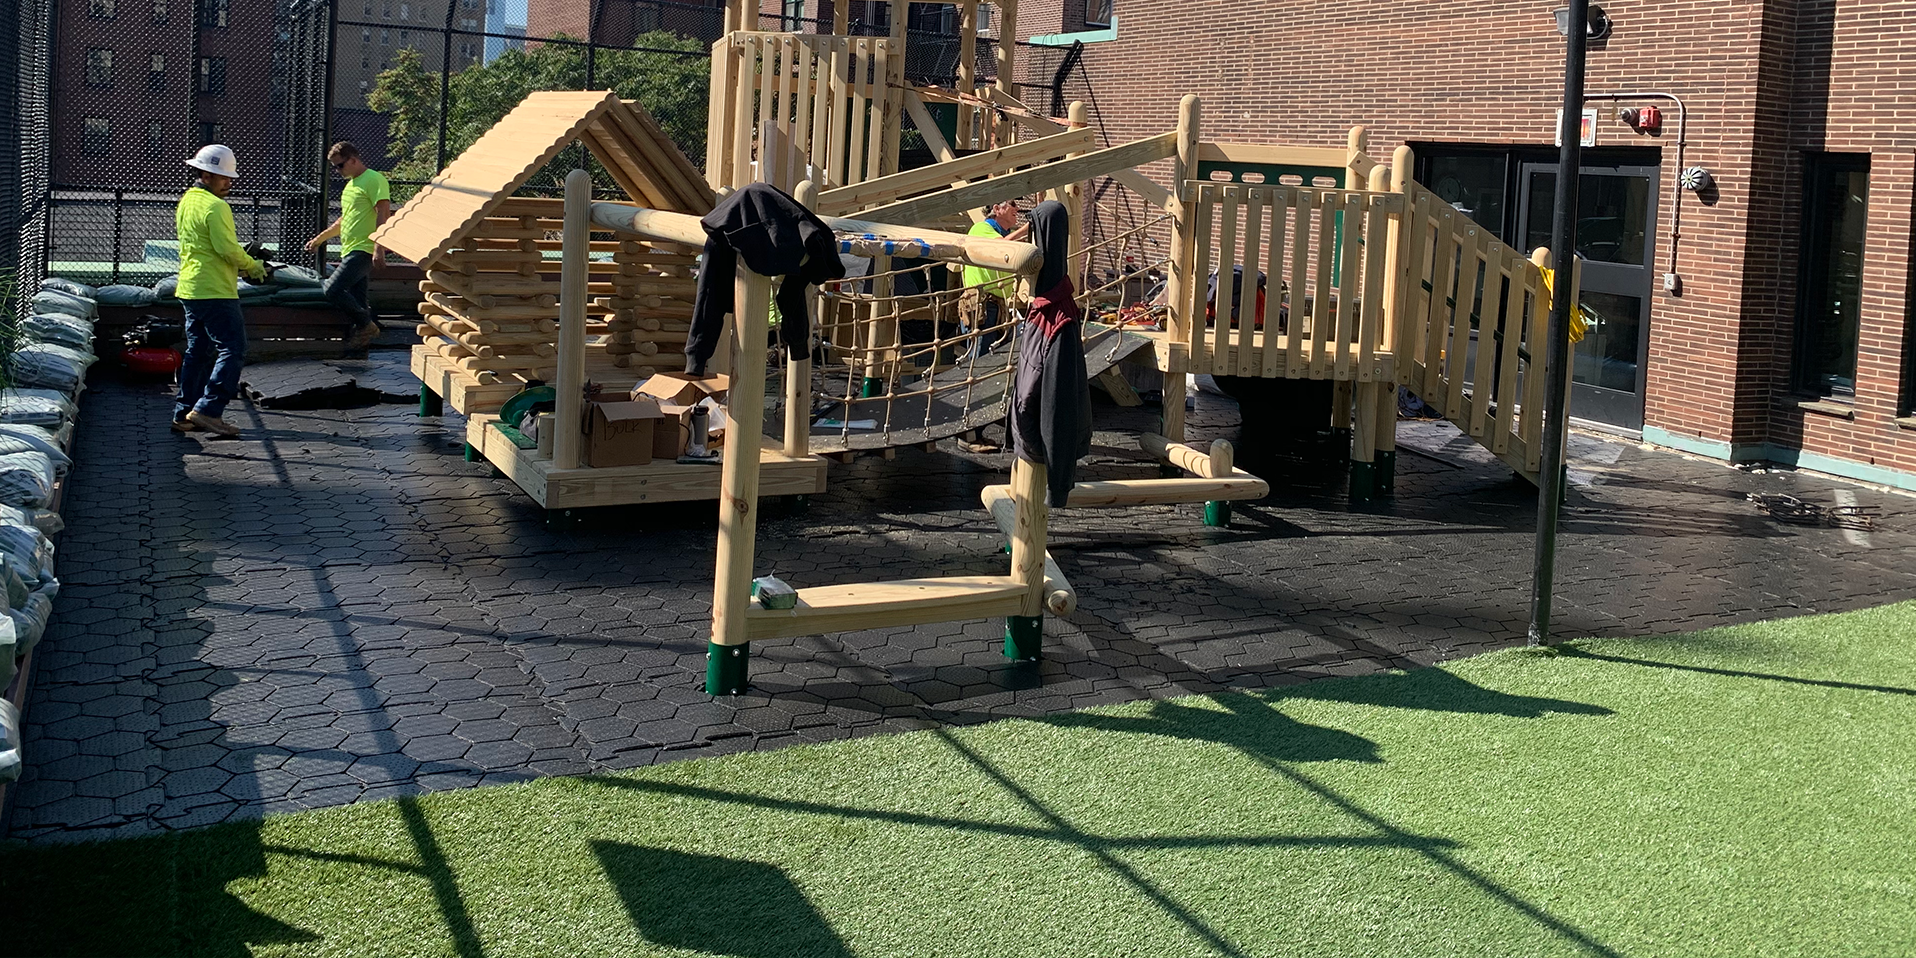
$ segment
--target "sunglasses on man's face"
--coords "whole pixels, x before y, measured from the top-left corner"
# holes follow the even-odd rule
[[[330,164],[332,169],[336,172],[343,172],[345,163],[341,162],[342,163],[334,163]]]

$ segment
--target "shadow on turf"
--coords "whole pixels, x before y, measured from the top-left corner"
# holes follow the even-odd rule
[[[851,958],[850,951],[784,871],[771,864],[597,840],[591,844],[607,878],[621,898],[636,928],[647,940],[662,946],[740,958],[791,958],[798,955],[819,958]]]
[[[1916,689],[1875,685],[1728,669],[1724,669],[1610,655],[1593,652],[1573,645],[1565,645],[1556,649],[1562,655],[1612,663],[1691,672],[1737,678],[1748,678],[1837,689],[1904,695],[1916,695]]]

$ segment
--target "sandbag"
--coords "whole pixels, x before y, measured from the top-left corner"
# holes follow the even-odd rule
[[[19,779],[22,767],[19,710],[10,702],[0,698],[0,783],[12,783]]]
[[[98,304],[141,307],[151,305],[158,298],[154,290],[144,287],[120,284],[99,287],[94,298]]]
[[[78,282],[58,277],[47,277],[40,282],[40,288],[46,290],[54,290],[78,297],[92,299],[96,293],[95,288]]]
[[[29,341],[51,343],[78,349],[89,349],[94,331],[93,324],[81,318],[62,314],[37,314],[28,317],[21,322],[21,333]]]
[[[36,528],[28,524],[0,523],[0,567],[16,575],[31,589],[52,581],[54,548],[50,539]],[[20,602],[9,602],[10,608],[24,604],[25,595]]]
[[[10,381],[20,386],[47,388],[70,393],[77,389],[92,358],[64,347],[41,343],[34,343],[17,350],[8,357],[6,364]],[[86,361],[76,360],[75,355],[84,356]]]
[[[6,610],[5,616],[13,627],[18,645],[18,654],[23,655],[31,652],[44,635],[51,614],[52,598],[50,590],[32,592],[21,608]]]
[[[55,290],[42,290],[33,297],[31,304],[34,312],[63,314],[89,320],[97,315],[97,305],[93,299],[76,296]]]
[[[7,689],[11,684],[17,672],[19,646],[11,619],[0,616],[0,691]],[[0,731],[0,749],[5,749],[10,739],[5,737],[6,733]],[[1,777],[0,781],[11,781]]]
[[[56,535],[64,529],[64,522],[58,514],[46,509],[28,509],[20,507],[0,504],[0,522],[32,525],[49,537]]]
[[[241,300],[257,299],[271,296],[279,291],[279,287],[271,283],[257,284],[243,279],[239,281],[238,296]]]
[[[157,299],[175,299],[179,280],[179,274],[173,274],[162,278],[154,284],[153,291]]]
[[[46,507],[51,499],[55,478],[54,466],[47,456],[37,453],[15,453],[0,456],[0,503],[26,508],[37,509]]]
[[[40,388],[7,388],[0,391],[0,423],[27,424],[46,427],[56,431],[55,441],[64,445],[65,439],[57,434],[59,429],[70,421],[77,412],[77,408],[70,398],[57,391]]]
[[[294,265],[276,266],[270,275],[270,282],[291,289],[303,288],[318,289],[324,284],[322,278],[310,268]]]
[[[34,453],[46,456],[53,464],[57,477],[65,475],[72,465],[70,457],[47,437],[44,431],[32,426],[18,426],[10,424],[0,424],[0,455],[23,453]],[[38,430],[39,436],[17,434],[7,430]],[[0,512],[0,523],[6,520],[4,512]]]

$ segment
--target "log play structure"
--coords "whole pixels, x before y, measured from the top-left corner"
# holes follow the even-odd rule
[[[833,35],[756,31],[757,7],[730,0],[724,35],[714,43],[706,161],[702,174],[639,106],[607,92],[533,93],[397,212],[374,238],[427,270],[413,370],[422,380],[422,415],[448,403],[467,416],[468,457],[487,459],[546,509],[716,498],[721,514],[706,688],[716,694],[743,690],[754,639],[1004,616],[1008,657],[1039,658],[1044,614],[1070,615],[1079,599],[1047,550],[1046,466],[1016,460],[1008,484],[986,487],[981,498],[1011,550],[1008,574],[797,586],[797,602],[775,610],[753,601],[757,501],[824,491],[827,457],[893,453],[1003,421],[1018,342],[1013,315],[991,329],[964,312],[956,268],[979,265],[1029,280],[1042,263],[1031,244],[963,235],[991,202],[1049,194],[1070,211],[1070,277],[1087,307],[1101,301],[1096,268],[1133,249],[1168,276],[1161,329],[1085,325],[1087,368],[1122,402],[1121,362],[1162,377],[1163,425],[1138,443],[1162,477],[1075,483],[1066,509],[1204,502],[1209,524],[1228,523],[1230,501],[1264,497],[1268,485],[1236,466],[1230,443],[1185,444],[1186,376],[1327,380],[1335,384],[1329,427],[1351,435],[1351,496],[1359,501],[1393,493],[1397,385],[1402,384],[1533,483],[1541,461],[1543,376],[1532,373],[1531,344],[1542,344],[1551,278],[1546,250],[1523,256],[1414,181],[1409,148],[1375,159],[1359,127],[1340,149],[1204,141],[1199,99],[1185,96],[1170,131],[1102,147],[1077,103],[1061,119],[1034,112],[1018,99],[1011,43],[995,43],[995,77],[974,76],[981,3],[963,1],[956,90],[907,82],[904,2],[894,2],[890,37],[851,36],[841,8]],[[735,309],[712,369],[729,374],[721,467],[669,460],[594,468],[580,459],[586,384],[621,393],[659,373],[682,370],[705,213],[733,188],[755,181],[780,186],[832,227],[843,253],[869,258],[870,273],[811,295],[817,349],[775,364],[768,357],[772,280],[738,264]],[[519,195],[528,182],[574,144],[583,145],[624,192],[626,202],[595,201],[584,169],[566,175],[564,198]],[[498,412],[532,382],[551,383],[556,427],[548,443],[527,443]],[[906,119],[938,162],[909,171],[897,168]],[[1016,2],[995,3],[998,38],[1015,36]],[[1297,416],[1297,410],[1243,408],[1243,418]],[[1085,228],[1121,219],[1119,205],[1132,211],[1126,229]],[[1139,168],[1169,165],[1168,187]]]

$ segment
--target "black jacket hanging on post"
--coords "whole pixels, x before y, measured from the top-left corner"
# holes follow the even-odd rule
[[[728,196],[700,221],[708,236],[698,277],[695,306],[686,345],[687,371],[702,376],[716,347],[724,316],[734,310],[735,255],[743,258],[748,269],[765,276],[784,276],[775,298],[780,313],[780,339],[792,358],[804,357],[809,351],[809,321],[805,306],[805,287],[844,277],[835,236],[830,227],[787,194],[768,184],[753,182]]]
[[[1081,332],[1081,318],[1067,273],[1069,230],[1068,213],[1060,203],[1050,200],[1035,207],[1030,216],[1033,240],[1044,256],[1038,276],[1039,285],[1027,322],[1022,328],[1015,375],[1011,431],[1017,457],[1047,466],[1048,503],[1053,507],[1064,507],[1074,483],[1077,460],[1090,453],[1092,434],[1089,394]]]

